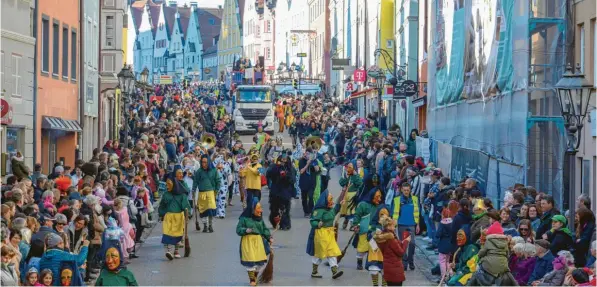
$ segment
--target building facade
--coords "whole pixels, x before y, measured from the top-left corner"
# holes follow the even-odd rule
[[[199,29],[199,13],[197,2],[192,2],[190,8],[187,29],[186,27],[184,58],[185,62],[184,69],[186,72],[189,79],[199,79],[202,60],[202,56],[203,44]]]
[[[409,80],[418,82],[419,52],[419,26],[418,22],[419,14],[419,0],[409,0],[407,1],[397,1],[395,8],[395,34],[396,62],[398,66],[399,73],[403,75],[402,80]],[[410,100],[400,100],[395,103],[393,118],[395,119],[395,123],[399,125],[404,134],[415,126],[415,114],[414,109]]]
[[[134,37],[128,37],[129,29],[134,32],[134,29],[131,12],[126,0],[102,0],[101,5],[100,57],[99,62],[100,85],[99,92],[100,110],[99,144],[102,145],[108,140],[114,140],[119,138],[119,127],[120,122],[119,109],[120,96],[117,90],[118,83],[117,74],[125,63],[132,64],[132,53],[127,50],[128,47],[133,47],[133,43],[127,43],[131,38],[134,42]],[[126,59],[130,57],[131,63]]]
[[[221,27],[218,43],[218,76],[220,81],[223,81],[227,71],[231,71],[235,60],[239,60],[243,52],[242,38],[243,28],[243,10],[246,0],[226,0],[223,7]]]
[[[291,67],[292,62],[299,66],[302,62],[303,69],[308,71],[310,65],[308,59],[297,57],[298,53],[308,53],[310,46],[309,33],[305,33],[309,28],[309,23],[304,20],[309,18],[309,8],[307,0],[302,0],[298,1],[281,1],[277,3],[274,22],[275,29],[274,34],[276,40],[275,43],[274,54],[276,69],[281,62],[287,67]],[[283,72],[278,76],[285,79],[289,76],[287,72]]]
[[[35,75],[34,65],[35,57],[35,45],[36,37],[33,32],[35,1],[10,0],[2,2],[1,51],[0,65],[1,73],[0,84],[2,88],[2,111],[0,133],[2,154],[7,156],[3,157],[2,168],[2,174],[10,173],[9,165],[11,156],[20,151],[23,155],[27,166],[33,167],[35,157],[34,146],[34,120],[35,99],[34,95]]]
[[[98,94],[99,84],[99,68],[98,64],[100,43],[100,1],[82,1],[83,5],[84,15],[83,36],[84,40],[81,50],[84,54],[82,66],[82,71],[79,94],[79,100],[83,102],[84,111],[80,111],[80,116],[82,116],[83,130],[82,136],[79,147],[83,159],[91,159],[93,149],[99,146],[99,122],[98,118],[99,102]],[[109,0],[106,1],[111,4]]]
[[[309,0],[309,30],[314,32],[310,39],[310,47],[307,56],[310,64],[307,70],[307,77],[327,81],[330,79],[328,73],[329,59],[329,34],[327,30],[330,24],[328,14],[329,9],[328,0]]]
[[[41,163],[45,173],[49,172],[57,161],[62,161],[65,165],[74,166],[78,145],[77,136],[82,130],[79,124],[79,84],[80,54],[79,0],[47,0],[38,2],[37,12],[37,32],[36,36],[38,40],[36,64],[37,87],[36,110],[35,150],[37,161]]]
[[[597,88],[597,46],[596,1],[576,1],[574,5],[575,33],[575,41],[574,58],[575,62],[580,64],[581,72],[584,73],[586,79]],[[592,202],[595,202],[595,191],[597,188],[597,177],[595,174],[597,170],[597,156],[596,152],[597,122],[596,111],[594,107],[591,107],[587,115],[581,137],[581,143],[577,156],[575,180],[576,188],[575,192],[577,196],[584,192],[592,197]],[[593,105],[597,100],[597,94],[594,93],[591,99]]]
[[[137,80],[140,80],[138,72],[142,71],[146,68],[150,71],[154,71],[153,67],[154,53],[154,36],[152,28],[152,24],[150,18],[150,6],[149,2],[141,1],[137,1],[132,4],[132,11],[137,33],[134,49],[134,64],[133,69],[137,76]],[[147,81],[153,81],[151,79]]]
[[[214,8],[204,8],[200,7],[197,12],[198,16],[199,29],[199,33],[202,40],[202,66],[200,67],[201,75],[201,80],[217,79],[218,60],[217,53],[219,35],[221,28],[223,9],[222,7]]]

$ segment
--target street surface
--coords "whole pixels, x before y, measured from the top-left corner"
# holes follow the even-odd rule
[[[139,284],[143,286],[203,285],[222,285],[239,286],[248,285],[248,277],[245,268],[240,264],[239,249],[240,238],[236,233],[236,225],[242,210],[239,196],[233,198],[233,206],[228,207],[226,219],[214,219],[214,234],[194,231],[193,219],[189,225],[189,235],[192,251],[190,257],[168,261],[164,255],[164,249],[161,243],[161,223],[156,226],[136,253],[141,257],[134,259],[128,267],[135,275]],[[350,246],[340,265],[345,274],[337,280],[332,280],[330,268],[322,264],[319,269],[324,278],[314,279],[310,277],[312,263],[310,256],[305,253],[307,239],[310,229],[309,220],[303,217],[300,199],[293,199],[291,212],[292,220],[292,229],[288,231],[277,231],[274,235],[275,240],[273,248],[275,254],[274,265],[274,280],[269,285],[315,285],[319,286],[336,285],[371,286],[371,278],[366,270],[360,271],[356,270],[356,250]],[[433,285],[425,276],[423,272],[429,273],[430,263],[421,253],[418,247],[415,262],[418,268],[414,271],[407,271],[405,285],[416,286]],[[335,196],[340,195],[341,189],[338,183],[341,169],[337,167],[332,172],[332,178],[329,183],[330,191]],[[268,190],[264,188],[261,202],[264,208],[263,218],[267,225],[270,225],[267,219],[269,213]],[[351,233],[346,229],[339,234],[339,245],[341,249],[346,245]],[[247,150],[253,136],[240,136]],[[292,148],[290,137],[285,132],[284,137],[285,146]],[[418,238],[420,247],[424,242]]]

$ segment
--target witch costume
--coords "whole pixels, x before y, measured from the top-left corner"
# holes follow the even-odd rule
[[[173,172],[168,179],[166,183],[168,192],[164,193],[161,199],[158,211],[160,218],[163,218],[163,235],[161,241],[165,248],[166,252],[165,256],[170,260],[181,257],[178,251],[179,247],[178,245],[183,239],[185,224],[185,211],[188,211],[191,207],[187,199],[189,191],[188,187],[183,179],[183,172],[180,166],[176,166]],[[170,245],[174,245],[174,254],[171,253]]]
[[[95,286],[139,286],[133,273],[128,270],[122,263],[123,258],[121,249],[117,242],[118,241],[111,241],[103,246],[102,257],[104,264],[99,276],[96,281]],[[72,285],[75,286],[82,286],[80,285]]]
[[[257,197],[253,197],[251,203],[248,203],[240,217],[236,228],[236,232],[241,238],[239,250],[241,263],[247,270],[251,286],[255,286],[257,275],[260,269],[266,264],[268,256],[270,252],[270,245],[271,235],[270,231],[266,226],[262,217],[262,208]]]
[[[334,205],[333,198],[327,189],[321,195],[319,199],[315,205],[310,219],[311,229],[308,239],[306,253],[312,256],[312,270],[311,277],[316,278],[323,278],[318,272],[318,267],[325,259],[329,264],[333,273],[332,278],[337,279],[344,273],[338,269],[337,256],[341,255],[340,249],[336,241],[334,226],[334,219],[340,208],[339,204]]]
[[[197,207],[199,214],[204,226],[203,232],[213,232],[213,218],[216,214],[217,205],[216,204],[216,194],[220,189],[221,182],[220,181],[220,177],[216,168],[212,166],[208,156],[204,154],[201,157],[201,167],[195,171],[193,178],[193,191],[199,190],[197,202]],[[206,162],[204,166],[204,161]]]
[[[370,238],[368,238],[369,229],[371,222],[370,220],[376,210],[377,206],[380,204],[382,197],[381,191],[377,188],[373,188],[365,195],[363,200],[356,207],[352,223],[352,229],[358,230],[358,236],[355,241],[357,252],[357,270],[363,270],[363,260],[369,251],[371,247],[369,243]],[[377,252],[381,254],[378,248]],[[371,253],[368,257],[371,257]]]

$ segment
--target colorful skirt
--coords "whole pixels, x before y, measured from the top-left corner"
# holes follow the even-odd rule
[[[324,227],[315,230],[314,241],[314,257],[322,259],[330,257],[336,257],[341,255],[341,251],[336,241],[334,227]]]
[[[247,267],[251,267],[263,265],[267,262],[267,257],[269,253],[269,246],[261,235],[249,234],[241,237],[240,248],[241,265]]]
[[[368,254],[367,256],[366,269],[371,271],[374,270],[380,271],[383,270],[383,256],[382,252],[380,248],[374,251],[370,246],[368,243],[369,247]]]
[[[344,202],[345,203],[341,205],[340,211],[340,215],[344,217],[352,217],[354,213],[355,209],[354,207],[351,209],[348,208],[349,205],[352,199],[356,194],[356,192],[347,192],[345,195]]]
[[[163,234],[161,243],[163,244],[174,245],[178,243],[182,240],[184,233],[185,224],[185,220],[184,211],[179,213],[168,213],[164,216],[163,225]]]
[[[215,193],[212,189],[212,191],[200,191],[199,194],[199,199],[197,203],[197,208],[201,217],[215,216],[216,212],[216,202]]]
[[[357,252],[364,253],[369,251],[370,247],[369,242],[367,239],[367,234],[365,233],[359,235],[357,247],[356,246]]]

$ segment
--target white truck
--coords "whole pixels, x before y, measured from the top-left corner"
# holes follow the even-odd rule
[[[264,85],[240,85],[236,87],[234,101],[234,109],[233,113],[235,124],[235,131],[240,134],[256,134],[258,125],[261,124],[265,133],[274,134],[274,116],[272,100],[273,90],[270,86]]]

